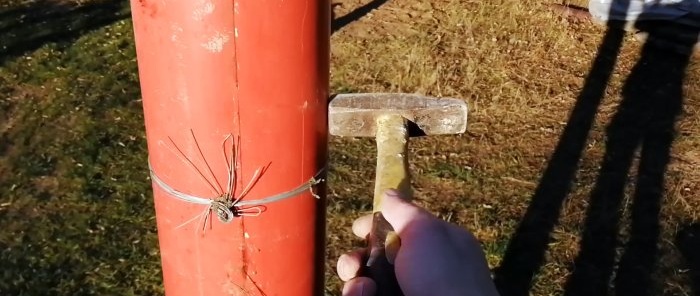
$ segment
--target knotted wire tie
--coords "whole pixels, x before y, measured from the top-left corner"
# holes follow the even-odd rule
[[[262,210],[260,206],[294,197],[308,190],[314,198],[321,199],[313,190],[314,186],[326,181],[321,177],[326,168],[322,168],[312,177],[306,182],[292,190],[270,196],[265,198],[253,200],[234,200],[230,192],[225,193],[215,198],[204,198],[184,193],[175,189],[160,179],[153,169],[149,160],[148,164],[151,178],[158,186],[170,195],[183,201],[196,204],[207,205],[207,216],[210,211],[215,212],[219,220],[223,223],[230,223],[235,217],[244,216],[257,216],[261,214]]]

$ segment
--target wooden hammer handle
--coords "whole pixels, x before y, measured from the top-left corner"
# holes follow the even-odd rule
[[[381,212],[375,212],[373,215],[373,224],[368,239],[368,246],[367,261],[362,274],[373,279],[377,285],[377,295],[382,296],[404,296],[396,277],[394,266],[394,261],[400,242],[391,225],[386,221]]]
[[[368,240],[368,260],[366,266],[366,275],[372,278],[377,284],[378,291],[377,296],[399,296],[403,295],[396,279],[393,263],[400,244],[400,240],[392,227],[383,216],[381,212],[382,200],[385,192],[390,189],[395,189],[401,192],[404,198],[411,199],[412,193],[410,183],[410,175],[408,169],[408,128],[406,119],[399,115],[384,115],[377,118],[377,130],[376,134],[377,150],[377,162],[373,210],[373,223]]]

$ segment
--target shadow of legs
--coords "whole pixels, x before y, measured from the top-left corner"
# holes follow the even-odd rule
[[[603,163],[589,202],[584,231],[582,235],[581,249],[575,261],[575,269],[565,287],[566,295],[607,295],[609,279],[612,275],[616,248],[618,243],[617,239],[618,227],[620,219],[620,207],[623,196],[628,173],[641,132],[634,122],[636,110],[628,109],[624,112],[620,111],[611,124],[608,130],[608,141]]]
[[[550,241],[550,235],[559,218],[561,207],[569,192],[594,119],[617,60],[618,54],[623,41],[624,31],[610,27],[606,32],[593,64],[561,137],[528,207],[527,211],[510,241],[501,265],[497,268],[494,280],[502,296],[528,296],[532,280],[542,264],[547,247]]]
[[[566,286],[566,295],[608,295],[617,252],[619,247],[618,234],[622,210],[621,204],[628,175],[636,149],[641,148],[637,180],[632,198],[630,236],[624,247],[614,283],[616,295],[656,295],[653,274],[658,255],[658,243],[660,232],[659,217],[664,188],[664,177],[670,158],[670,149],[675,135],[674,124],[682,106],[682,88],[684,75],[690,55],[662,49],[653,43],[644,45],[641,56],[624,85],[623,98],[618,111],[609,125],[607,146],[601,171],[592,194],[579,254],[575,262],[575,269]],[[655,30],[668,30],[658,22],[650,32],[650,37],[655,36]],[[687,45],[692,47],[693,41]]]
[[[676,236],[676,245],[685,259],[686,267],[689,271],[689,276],[693,292],[693,295],[700,296],[700,252],[697,251],[700,250],[700,223],[693,223],[695,224],[688,225],[680,230]]]
[[[634,192],[631,219],[630,237],[620,260],[615,285],[616,295],[657,295],[662,291],[655,291],[653,274],[658,258],[658,241],[661,232],[659,218],[664,190],[664,178],[670,158],[671,148],[675,135],[675,122],[682,109],[683,99],[683,82],[690,57],[690,53],[696,41],[698,31],[679,28],[672,24],[656,23],[650,28],[641,28],[649,32],[650,42],[644,45],[641,57],[625,85],[624,92],[625,100],[630,99],[645,104],[646,112],[638,115],[641,120],[648,120],[644,127],[644,137],[642,142],[637,184]],[[688,52],[683,53],[669,48],[660,48],[652,40],[665,39],[664,34],[669,34],[675,38],[679,36],[691,36],[685,39],[678,39],[672,42],[681,48],[687,48]]]

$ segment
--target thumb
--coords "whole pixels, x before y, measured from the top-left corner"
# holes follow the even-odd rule
[[[400,192],[395,190],[388,190],[384,195],[381,205],[381,211],[386,220],[391,224],[395,231],[400,233],[410,224],[422,220],[431,220],[435,218],[428,211],[406,200]]]

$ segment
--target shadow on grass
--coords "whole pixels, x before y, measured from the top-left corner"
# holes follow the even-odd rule
[[[648,32],[649,40],[643,47],[640,58],[627,79],[622,92],[623,99],[616,114],[608,127],[606,151],[595,187],[592,191],[579,254],[575,262],[575,269],[567,284],[567,295],[606,295],[610,293],[610,281],[613,277],[616,249],[620,244],[618,236],[622,211],[621,204],[627,179],[636,152],[639,151],[639,164],[637,170],[637,178],[631,200],[630,227],[629,239],[625,242],[614,278],[615,295],[657,295],[662,291],[655,291],[653,273],[659,256],[658,243],[661,231],[659,218],[664,191],[664,178],[670,159],[671,146],[675,137],[675,122],[682,109],[683,99],[683,82],[691,54],[699,32],[667,23],[638,24],[639,29]],[[674,43],[686,48],[688,52],[678,53],[660,47],[656,40],[663,41],[683,35],[690,38],[676,38]]]
[[[659,22],[638,24],[638,29],[649,34],[640,58],[624,84],[620,106],[607,128],[607,138],[605,156],[590,198],[579,253],[575,261],[572,273],[565,286],[565,295],[610,295],[612,281],[616,295],[655,295],[653,273],[658,256],[657,245],[660,233],[659,216],[664,189],[664,176],[670,157],[670,148],[675,136],[674,123],[682,108],[682,84],[698,31],[672,24]],[[624,37],[620,23],[610,22],[597,55],[557,146],[535,192],[530,205],[511,240],[501,265],[497,270],[495,280],[502,296],[529,294],[532,283],[543,262],[552,231],[558,221],[563,203],[569,194],[590,130],[616,62]],[[622,211],[621,206],[634,156],[639,151],[639,166],[632,199],[630,236],[624,247],[614,275],[617,248],[620,244],[618,236]]]
[[[387,0],[374,0],[362,6],[357,8],[351,12],[341,17],[336,18],[334,12],[332,17],[331,32],[332,34],[349,24],[357,20],[358,20],[372,11],[378,8],[389,1]],[[337,6],[341,4],[333,4],[333,6]]]
[[[683,227],[678,233],[676,237],[676,245],[679,249],[685,260],[686,266],[689,272],[689,275],[693,291],[693,295],[700,295],[700,253],[697,252],[700,250],[700,223],[695,223]]]
[[[509,244],[502,262],[496,272],[495,282],[502,296],[517,295],[528,295],[533,280],[544,260],[545,253],[550,240],[550,235],[559,218],[561,208],[571,188],[587,138],[614,68],[624,35],[623,31],[611,28],[607,31],[583,88],[571,113],[569,119],[557,146],[541,179],[528,208]]]
[[[18,6],[0,10],[0,65],[27,52],[35,50],[48,42],[70,43],[88,31],[96,29],[122,19],[129,17],[128,1],[120,0],[98,0],[82,5],[76,5],[66,1],[56,1],[41,0]]]

